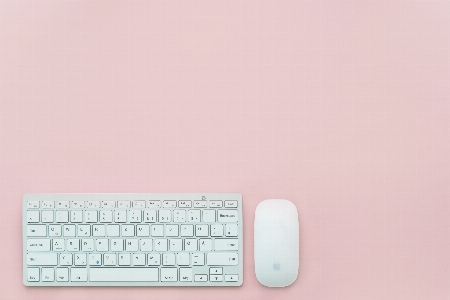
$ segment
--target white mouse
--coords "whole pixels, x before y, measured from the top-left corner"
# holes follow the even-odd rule
[[[283,287],[291,285],[297,279],[299,264],[299,230],[298,215],[296,207],[292,202],[282,199],[269,199],[262,202],[256,207],[254,229],[254,249],[255,269],[256,277],[261,284],[270,287]]]

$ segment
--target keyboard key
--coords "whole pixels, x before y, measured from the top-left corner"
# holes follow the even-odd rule
[[[173,252],[182,251],[182,239],[170,239],[169,242],[169,247],[170,251],[175,251]]]
[[[184,247],[185,251],[197,251],[197,239],[185,239],[184,242]]]
[[[63,228],[63,233],[64,237],[75,237],[75,227],[76,229],[75,225],[64,225]]]
[[[53,211],[42,211],[41,214],[41,221],[44,223],[50,223],[54,221],[53,215]]]
[[[131,252],[129,251],[133,252],[138,251],[138,240],[136,239],[126,239],[125,242],[125,250]]]
[[[126,201],[118,201],[118,208],[130,208],[131,204],[130,206],[130,201],[124,200]]]
[[[209,207],[212,208],[221,208],[222,206],[222,201],[218,200],[216,201],[209,201]]]
[[[181,225],[181,236],[184,237],[192,237],[194,234],[194,226],[192,225]]]
[[[82,215],[83,213],[84,212],[75,210],[70,212],[70,218],[72,223],[81,223],[83,220]]]
[[[111,247],[110,245],[111,251],[119,252],[123,251],[123,239],[111,239]]]
[[[215,242],[214,247],[215,251],[237,251],[238,249],[238,239],[218,239],[216,238],[214,242]]]
[[[157,222],[156,221],[156,210],[145,210],[144,213],[144,222],[151,223]]]
[[[47,225],[26,225],[27,227],[27,236],[32,237],[45,237],[47,234]]]
[[[176,206],[177,201],[173,200],[167,200],[163,201],[162,207],[167,208],[175,208]]]
[[[166,266],[174,266],[175,264],[175,254],[173,253],[164,253],[163,256],[163,265]]]
[[[78,239],[67,239],[66,243],[66,247],[67,251],[80,251],[80,240]]]
[[[172,222],[171,221],[171,211],[169,210],[160,210],[159,213],[159,222],[164,223]]]
[[[187,282],[192,281],[192,268],[180,268],[179,271],[179,280],[182,282]]]
[[[102,255],[99,253],[89,254],[89,265],[92,266],[100,266],[102,263]]]
[[[50,251],[50,239],[28,239],[27,242],[27,251]]]
[[[160,254],[155,254],[151,253],[153,254],[148,254],[148,265],[153,266],[159,266],[161,264],[160,259]]]
[[[208,279],[208,275],[204,274],[196,274],[194,277],[194,281],[197,282],[206,282]]]
[[[40,212],[36,210],[32,211],[27,211],[27,219],[28,223],[35,223],[39,222],[40,218],[39,217]]]
[[[42,281],[47,282],[53,282],[54,280],[54,269],[52,268],[42,268]]]
[[[68,217],[68,211],[56,211],[55,216],[57,224],[58,223],[67,223],[69,218]]]
[[[71,281],[76,282],[80,282],[87,281],[87,269],[85,268],[71,268]]]
[[[204,253],[198,252],[192,254],[192,262],[194,266],[201,266],[205,265],[204,257]]]
[[[30,252],[28,253],[27,254],[27,264],[31,266],[36,266],[40,265],[44,266],[57,265],[57,254],[55,253],[41,252]]]
[[[231,275],[225,275],[225,281],[230,282],[237,282],[239,277],[237,274],[233,274]]]
[[[70,207],[73,208],[84,208],[85,206],[85,202],[83,201],[71,201],[71,203]]]
[[[74,265],[79,266],[85,266],[87,263],[87,257],[85,253],[74,254],[75,259],[74,260]]]
[[[145,266],[145,254],[141,253],[136,253],[132,255],[133,265],[138,266]]]
[[[133,202],[132,200],[132,207],[135,208],[145,208],[145,201],[138,200],[134,200]]]
[[[133,281],[142,282],[154,282],[159,281],[158,272],[158,268],[89,268],[89,275],[90,281],[107,282],[112,282],[125,281],[129,282]]]
[[[148,237],[150,234],[150,229],[149,225],[137,225],[136,228],[136,235],[139,237]]]
[[[143,251],[152,251],[152,239],[140,239],[140,250]]]
[[[129,222],[134,223],[140,223],[141,221],[142,211],[140,210],[129,210],[128,213],[128,218]]]
[[[152,225],[151,228],[151,235],[154,237],[160,237],[164,236],[164,225]]]
[[[199,245],[200,251],[212,251],[212,240],[210,239],[200,239],[199,241]]]
[[[237,208],[237,201],[235,201],[228,200],[224,202],[226,203],[225,204],[224,207],[227,208]]]
[[[28,268],[27,271],[27,277],[28,281],[32,282],[36,282],[40,280],[39,272],[39,268]]]
[[[192,202],[189,200],[180,200],[178,203],[178,207],[183,208],[188,208],[192,207]]]
[[[107,239],[96,239],[95,243],[96,251],[100,252],[104,252],[109,251],[109,240]]]
[[[161,268],[161,280],[162,282],[169,281],[177,281],[178,277],[177,278],[178,269],[176,268]]]
[[[101,203],[101,207],[104,208],[115,208],[116,204],[116,202],[114,201],[102,201]]]
[[[40,206],[40,205],[39,201],[27,201],[27,208],[30,209],[35,208],[39,208]]]
[[[238,257],[237,253],[207,253],[207,264],[210,265],[222,265],[226,266],[237,265],[238,263]]]
[[[131,257],[129,253],[123,253],[119,254],[119,265],[122,266],[127,266],[131,265]]]
[[[170,224],[169,226],[169,224],[165,226],[165,230],[167,238],[168,237],[177,237],[179,235],[178,232],[178,225]]]
[[[190,222],[196,222],[194,223],[200,222],[200,210],[189,210],[188,212],[188,216],[187,221]]]
[[[67,268],[57,268],[56,271],[56,277],[57,281],[66,282],[68,281],[68,273],[69,269]]]
[[[150,200],[148,201],[147,202],[147,208],[160,208],[161,206],[161,201],[159,200]]]
[[[238,229],[237,224],[226,224],[225,227],[225,232],[227,237],[234,237],[238,235]]]
[[[195,224],[195,228],[196,236],[199,237],[205,237],[209,236],[209,229],[208,231],[209,226],[205,224],[197,224],[196,226]]]
[[[65,265],[69,266],[72,265],[72,254],[65,253],[61,253],[59,256],[59,264],[61,265]]]
[[[174,210],[174,222],[181,223],[181,222],[185,222],[186,218],[186,211],[184,210]]]
[[[222,237],[223,235],[223,225],[221,224],[212,224],[211,227],[211,236],[216,237]]]
[[[105,226],[103,225],[93,225],[92,228],[92,235],[95,237],[102,237],[106,236]]]
[[[110,223],[114,220],[113,219],[112,211],[101,211],[100,214],[100,222],[105,223]]]
[[[154,250],[157,251],[167,251],[167,239],[155,239],[154,242]]]
[[[107,225],[107,229],[106,232],[108,237],[118,237],[119,235],[119,230],[120,226],[116,224],[109,224],[111,225]]]
[[[115,222],[119,223],[123,223],[127,221],[127,211],[125,210],[116,210],[114,213],[115,218],[114,219]]]
[[[42,201],[42,208],[45,209],[53,209],[55,205],[54,206],[54,201],[45,200],[47,201]]]
[[[121,235],[124,237],[129,237],[134,236],[134,225],[127,224],[123,224],[122,226],[121,224]]]
[[[116,258],[117,260],[117,257],[115,253],[107,253],[109,254],[104,254],[104,265],[107,266],[115,266],[117,263]],[[92,278],[91,281],[93,281]]]
[[[215,282],[219,282],[223,281],[223,275],[210,275],[210,281]]]
[[[228,223],[237,222],[238,220],[238,211],[236,210],[218,210],[218,222]]]
[[[84,212],[84,216],[85,222],[90,223],[96,223],[98,221],[97,218],[97,211],[89,210]]]
[[[70,206],[69,201],[57,201],[56,204],[56,208],[59,209],[68,209]]]
[[[190,264],[190,254],[185,252],[182,252],[177,254],[177,265],[182,266],[189,266]]]
[[[100,208],[100,201],[87,201],[86,206],[86,208]]]
[[[208,223],[212,223],[216,221],[216,211],[214,210],[203,210],[202,214],[202,222]]]
[[[210,268],[209,270],[209,274],[212,275],[222,275],[223,269],[224,268]]]
[[[90,225],[86,225],[82,224],[84,225],[77,225],[77,235],[80,237],[86,237],[90,236]]]
[[[82,251],[86,251],[90,252],[94,251],[94,240],[92,239],[82,239],[81,242],[81,247]]]
[[[206,208],[207,206],[207,201],[202,201],[196,200],[198,201],[194,201],[194,203],[193,207],[196,208]]]
[[[61,230],[61,225],[49,225],[48,228],[48,235],[51,237],[60,237],[62,235]]]
[[[65,249],[65,240],[63,239],[53,239],[52,241],[53,245],[52,249],[54,250],[52,251],[64,251]]]

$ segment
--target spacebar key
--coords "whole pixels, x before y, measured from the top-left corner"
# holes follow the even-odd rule
[[[90,268],[90,281],[102,282],[111,282],[118,281],[116,282],[127,281],[143,281],[141,282],[158,281],[159,279],[158,268]]]

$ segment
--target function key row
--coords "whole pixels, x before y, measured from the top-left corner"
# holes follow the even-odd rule
[[[132,200],[134,201],[126,200],[122,200],[114,201],[110,200],[102,201],[57,201],[45,200],[43,201],[27,201],[27,209],[36,209],[40,208],[45,209],[51,209],[58,208],[56,209],[79,208],[162,208],[192,208],[190,207],[199,208],[223,208],[221,207],[230,208],[238,208],[238,201],[234,200],[193,200]]]

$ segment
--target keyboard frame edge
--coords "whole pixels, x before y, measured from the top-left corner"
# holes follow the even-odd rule
[[[170,287],[238,287],[243,285],[243,279],[244,275],[243,268],[244,263],[243,258],[243,253],[244,249],[243,244],[243,201],[241,193],[25,193],[22,198],[22,249],[23,267],[22,265],[23,284],[28,287],[38,286],[86,286],[90,286],[94,287],[99,286],[126,286]],[[206,196],[206,200],[237,200],[240,208],[238,211],[238,223],[241,224],[238,228],[239,232],[239,248],[238,252],[239,264],[239,280],[236,282],[227,282],[223,281],[218,283],[214,282],[179,282],[181,281],[173,282],[112,282],[60,282],[56,281],[52,282],[32,282],[28,281],[26,272],[28,267],[26,259],[27,253],[26,247],[27,240],[26,231],[27,219],[26,221],[27,201],[40,201],[45,200],[62,201],[81,200],[79,201],[126,200],[155,200],[161,198],[160,200],[202,200],[202,196]],[[163,195],[175,195],[184,199],[163,199]]]

